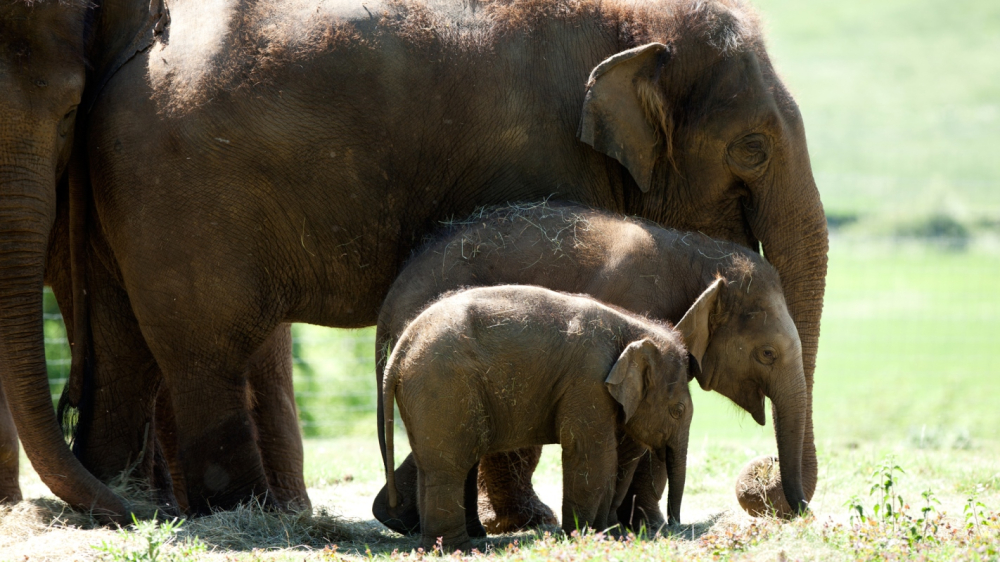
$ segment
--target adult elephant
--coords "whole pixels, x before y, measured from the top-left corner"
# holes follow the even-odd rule
[[[162,6],[155,3],[149,18],[134,22],[134,29],[117,29],[134,34],[135,42],[112,46],[94,27],[101,13],[122,15],[114,9],[96,10],[90,2],[59,1],[15,2],[0,5],[0,78],[5,96],[0,102],[0,284],[0,366],[5,374],[0,390],[0,501],[19,501],[17,416],[31,464],[54,492],[78,507],[104,506],[115,515],[128,511],[91,473],[106,481],[128,468],[160,489],[162,504],[176,505],[167,464],[177,467],[175,456],[158,454],[162,442],[170,454],[174,440],[170,403],[160,389],[160,375],[131,314],[117,314],[130,306],[97,224],[87,224],[87,200],[79,200],[71,220],[68,185],[85,183],[86,163],[70,157],[74,139],[84,141],[78,124],[88,58],[111,69],[152,39]],[[291,382],[289,325],[280,326],[247,367],[247,398],[252,414],[254,431],[274,498],[282,505],[298,508],[309,507],[302,472],[302,452]],[[75,428],[75,456],[66,449],[59,426],[55,424],[47,387],[40,384],[45,371],[42,340],[41,285],[51,286],[61,309],[74,350],[74,372],[60,405],[80,407],[80,423]],[[183,506],[184,481],[174,477]],[[12,388],[10,408],[2,390]],[[71,248],[70,221],[77,224]],[[153,400],[160,396],[154,417]]]
[[[151,48],[129,54],[150,18],[146,5],[103,5],[96,25],[102,56],[94,58],[98,88],[86,142],[96,216],[116,262],[135,319],[168,383],[176,412],[183,466],[194,508],[230,504],[268,489],[241,392],[243,367],[282,322],[297,321],[344,327],[372,325],[384,294],[407,254],[440,219],[467,213],[479,205],[550,196],[639,216],[762,249],[781,274],[788,304],[802,340],[810,399],[826,269],[827,233],[798,109],[770,65],[752,15],[742,7],[711,3],[486,2],[476,15],[448,5],[430,8],[401,2],[345,8],[343,3],[301,10],[277,1],[171,2],[170,22]],[[789,504],[800,509],[815,487],[816,465],[810,420],[796,473]],[[101,508],[121,509],[115,498],[94,495]],[[221,448],[229,455],[223,462],[206,462],[207,453]],[[23,349],[25,357],[41,357],[40,341]],[[523,498],[530,486],[524,474],[515,480]]]

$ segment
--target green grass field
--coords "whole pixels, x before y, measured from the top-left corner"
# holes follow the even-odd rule
[[[770,422],[763,429],[720,397],[694,388],[695,414],[683,518],[689,524],[670,540],[612,544],[593,538],[575,542],[524,535],[490,540],[499,558],[514,560],[575,559],[900,559],[923,555],[927,560],[999,559],[1000,463],[1000,63],[1000,1],[862,0],[758,0],[773,60],[804,113],[815,175],[829,216],[845,224],[832,235],[829,273],[815,390],[814,419],[820,463],[820,484],[812,503],[813,517],[795,522],[751,521],[735,506],[734,477],[748,458],[776,451]],[[307,449],[306,477],[314,503],[349,517],[368,520],[371,499],[384,481],[374,433],[373,331],[351,332],[296,326],[296,379]],[[244,537],[242,544],[211,537],[208,523],[192,522],[187,534],[204,537],[218,559],[335,559],[347,553],[350,557],[409,552],[414,541],[380,534],[374,524],[360,522],[358,534],[294,534],[294,525],[265,539],[236,524],[233,533]],[[109,530],[70,531],[24,511],[0,516],[0,559],[97,558],[90,545],[117,540]],[[872,516],[874,472],[888,458],[903,468],[895,493],[904,498],[911,519],[848,520],[851,497]],[[548,446],[534,483],[549,505],[559,505],[558,448]],[[958,243],[895,236],[936,230],[922,227],[934,215],[953,221],[943,232],[964,236]],[[927,502],[920,495],[927,490],[939,501],[914,536],[910,528]],[[47,493],[34,474],[27,470],[22,480],[29,497]],[[56,320],[45,328],[54,343],[61,335]],[[49,358],[66,359],[65,351],[53,344]],[[970,497],[984,506],[969,518]],[[319,550],[332,541],[340,545],[337,552]],[[19,516],[27,522],[17,534],[12,531]],[[53,364],[53,378],[59,378],[65,365]],[[405,438],[400,438],[397,462],[405,452]]]

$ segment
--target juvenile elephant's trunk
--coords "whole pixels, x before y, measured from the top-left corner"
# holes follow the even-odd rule
[[[688,445],[688,431],[686,430],[673,439],[667,448],[664,460],[666,465],[668,480],[667,515],[668,524],[673,525],[680,524],[681,507],[686,478],[687,451]]]
[[[805,426],[806,388],[804,377],[800,372],[797,376],[783,382],[782,387],[769,392],[773,405],[775,432],[779,455],[780,480],[782,488],[790,513],[802,513],[807,509],[808,499],[803,488],[803,472],[802,468],[803,438]],[[780,515],[786,515],[783,509],[779,509]]]
[[[26,146],[36,146],[26,142],[15,146],[0,146],[0,295],[0,375],[25,451],[37,473],[53,493],[76,508],[93,509],[103,516],[123,522],[128,510],[121,500],[82,466],[69,450],[56,419],[48,382],[44,351],[42,303],[43,282],[47,245],[55,214],[55,162],[52,158],[24,152]]]

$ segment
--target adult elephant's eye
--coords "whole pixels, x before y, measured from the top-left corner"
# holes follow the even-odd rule
[[[764,346],[754,350],[754,358],[760,363],[766,365],[771,365],[777,360],[777,352],[772,346]]]
[[[672,418],[680,420],[683,416],[685,411],[685,407],[683,403],[676,403],[669,408],[669,412]]]
[[[761,172],[769,158],[770,144],[768,139],[764,134],[753,133],[742,137],[731,144],[728,148],[728,154],[730,163],[741,176]]]

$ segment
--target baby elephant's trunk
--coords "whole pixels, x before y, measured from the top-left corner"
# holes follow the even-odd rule
[[[383,403],[385,430],[385,467],[389,508],[394,510],[398,505],[398,492],[395,484],[394,465],[394,446],[393,442],[394,424],[394,397],[396,378],[391,376],[383,379],[382,399]]]
[[[668,480],[667,521],[669,525],[680,525],[680,513],[686,477],[686,471],[688,440],[688,431],[685,430],[671,440],[665,451],[665,462],[667,470]]]

